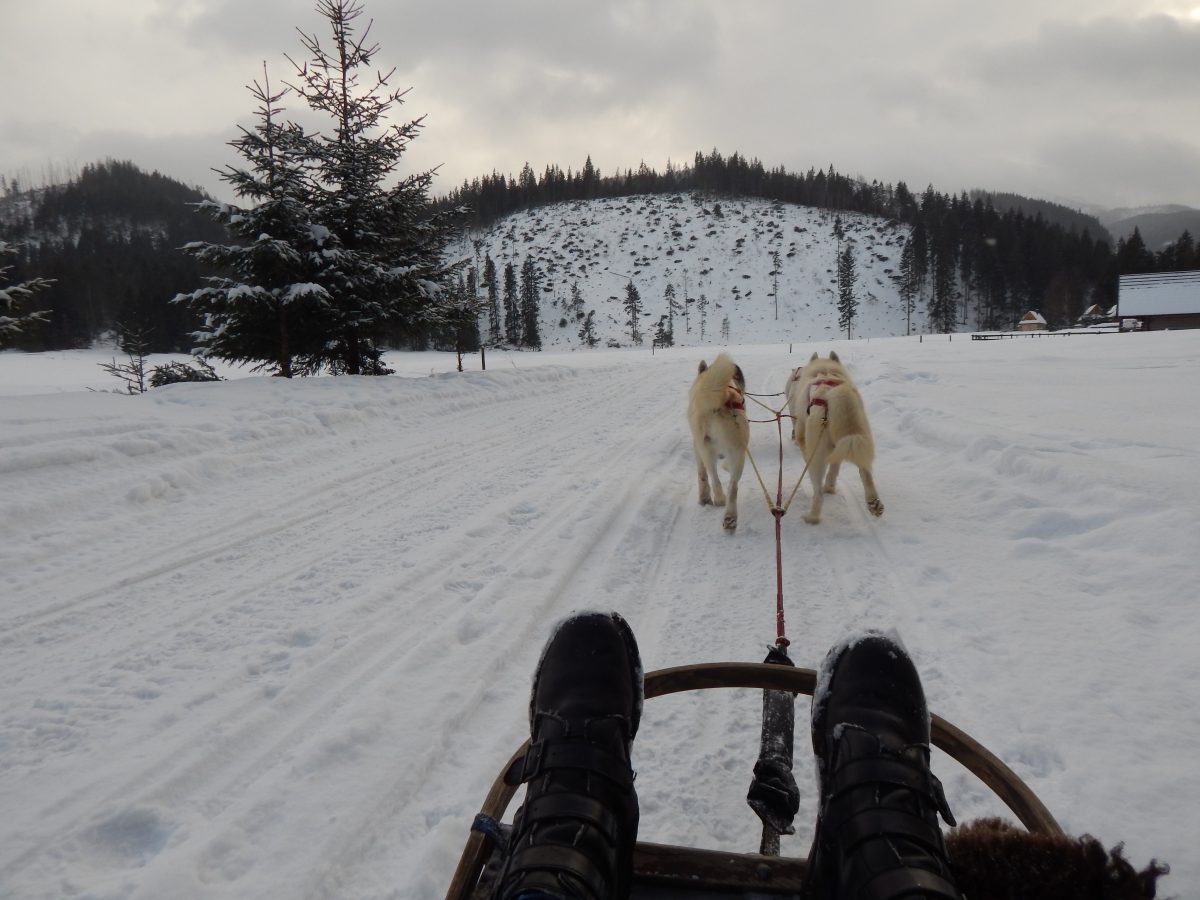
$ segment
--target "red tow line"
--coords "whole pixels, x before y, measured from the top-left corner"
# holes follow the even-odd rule
[[[775,520],[776,560],[777,582],[777,603],[776,618],[777,632],[776,647],[786,650],[790,643],[786,635],[783,599],[783,587],[781,522],[786,510],[783,505],[782,493],[783,489],[783,453],[782,416],[777,413],[776,421],[779,434],[779,460],[776,502],[771,511]]]

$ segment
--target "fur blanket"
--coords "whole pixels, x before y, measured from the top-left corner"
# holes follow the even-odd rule
[[[1156,897],[1156,880],[1170,868],[1154,859],[1140,871],[1124,857],[1123,845],[1119,844],[1109,850],[1089,834],[1079,837],[1035,835],[999,819],[990,818],[977,820],[951,830],[946,835],[947,851],[960,891],[970,900],[1149,900]]]

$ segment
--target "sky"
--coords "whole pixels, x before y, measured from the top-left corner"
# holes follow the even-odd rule
[[[373,18],[380,66],[396,67],[395,86],[411,88],[398,115],[405,121],[423,116],[425,127],[404,162],[414,172],[439,167],[433,191],[442,194],[483,173],[516,174],[527,161],[540,173],[549,163],[578,170],[589,155],[602,173],[690,161],[698,150],[734,151],[795,172],[830,166],[846,174],[950,192],[978,188],[1031,195],[1090,209],[1179,203],[1200,207],[1200,7],[1195,0],[1017,0],[963,4],[954,0],[862,0],[841,4],[764,0],[735,4],[717,0],[519,0],[502,3],[461,0],[368,0],[360,25]],[[267,72],[274,83],[287,81],[304,55],[296,29],[328,34],[312,0],[133,0],[115,4],[76,0],[0,0],[4,26],[0,102],[0,173],[38,182],[102,158],[128,159],[232,199],[212,171],[237,159],[226,145],[250,119],[254,104],[244,86]]]
[[[700,505],[684,405],[698,362],[717,348],[492,353],[456,373],[453,353],[389,353],[398,377],[277,379],[220,366],[229,382],[172,385],[135,397],[105,392],[107,352],[0,353],[0,897],[24,900],[441,900],[485,793],[528,732],[528,690],[540,649],[556,621],[580,609],[617,609],[631,622],[647,670],[714,661],[760,662],[776,636],[775,519],[749,465],[740,484],[737,533],[723,534],[721,509]],[[1195,749],[1200,740],[1200,619],[1196,612],[1200,499],[1200,330],[978,341],[941,336],[782,344],[768,320],[753,333],[764,344],[729,347],[758,403],[775,404],[794,365],[835,348],[864,398],[876,444],[874,475],[885,513],[869,515],[858,474],[847,464],[815,527],[802,521],[812,494],[805,482],[780,525],[785,631],[795,664],[815,669],[830,646],[867,628],[894,629],[914,659],[931,709],[982,742],[1024,780],[1068,833],[1119,843],[1140,869],[1154,856],[1172,865],[1157,896],[1200,900]],[[760,825],[744,801],[760,739],[762,695],[744,689],[650,699],[633,750],[643,840],[744,853],[758,850]],[[794,749],[801,808],[783,854],[806,855],[817,803],[806,697],[798,697]],[[958,821],[1010,814],[976,777],[939,751],[932,764]],[[780,432],[765,408],[751,403],[751,449],[773,500],[779,491]],[[802,475],[802,457],[783,446],[783,493]]]

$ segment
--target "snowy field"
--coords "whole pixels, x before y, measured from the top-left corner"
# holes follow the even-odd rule
[[[578,608],[617,608],[633,622],[648,669],[707,660],[760,661],[774,637],[774,524],[749,468],[742,484],[741,524],[735,536],[721,534],[719,512],[698,506],[683,401],[702,350],[489,355],[488,371],[453,372],[453,356],[426,354],[390,358],[405,377],[278,380],[253,376],[119,397],[91,354],[0,355],[0,897],[27,900],[158,898],[441,898],[484,792],[524,734],[529,675],[552,622]],[[787,630],[797,663],[814,667],[832,641],[865,626],[896,627],[917,660],[932,708],[982,741],[1029,783],[1068,831],[1125,843],[1138,866],[1157,856],[1173,866],[1160,895],[1200,898],[1195,752],[1200,743],[1200,331],[984,342],[910,339],[732,348],[754,391],[774,392],[813,349],[839,349],[863,391],[876,433],[883,518],[871,518],[852,470],[814,528],[795,511],[783,520]],[[757,849],[759,825],[744,801],[758,744],[759,694],[727,690],[651,700],[635,750],[644,839],[742,851]],[[1004,811],[973,777],[939,752],[934,762],[959,821]],[[807,735],[798,728],[796,754],[803,809],[784,853],[806,853],[815,802]],[[773,480],[778,445],[774,426],[752,426],[752,451]],[[799,455],[788,447],[786,478],[800,475]]]

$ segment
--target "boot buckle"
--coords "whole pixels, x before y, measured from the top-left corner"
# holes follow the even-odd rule
[[[514,761],[504,775],[504,782],[511,787],[526,783],[539,775],[543,768],[543,762],[545,751],[545,744],[542,740],[530,744],[525,754]]]

